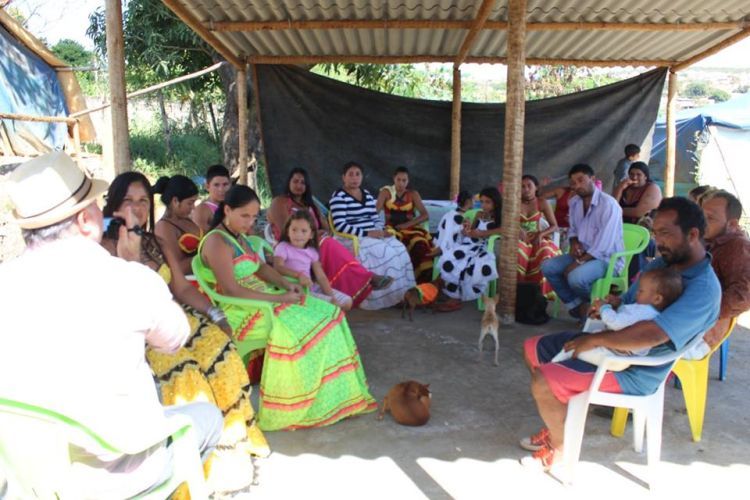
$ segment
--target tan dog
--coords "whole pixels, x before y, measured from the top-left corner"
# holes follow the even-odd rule
[[[425,385],[415,381],[412,380],[400,383],[392,387],[384,399],[383,403],[377,416],[377,420],[382,420],[386,411],[390,411],[395,421],[401,425],[412,426],[421,426],[427,423],[430,417],[430,412],[431,394],[428,388],[429,384]]]
[[[494,366],[498,366],[498,359],[499,341],[498,336],[499,322],[496,311],[499,295],[496,294],[494,297],[482,296],[482,300],[485,306],[485,310],[481,322],[480,336],[478,344],[479,348],[479,361],[481,361],[483,346],[483,340],[487,335],[491,335],[495,342]]]

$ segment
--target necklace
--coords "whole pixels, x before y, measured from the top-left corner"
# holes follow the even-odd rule
[[[236,240],[239,242],[239,240],[240,242],[239,233],[235,233],[229,229],[227,225],[223,222],[221,224],[224,229]]]

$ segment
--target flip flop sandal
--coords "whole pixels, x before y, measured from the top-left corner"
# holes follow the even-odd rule
[[[373,280],[371,283],[374,290],[379,290],[384,289],[390,286],[393,282],[393,278],[388,276],[380,276],[377,280]]]

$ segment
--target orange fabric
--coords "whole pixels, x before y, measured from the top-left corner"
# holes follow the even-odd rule
[[[433,303],[437,299],[438,293],[438,288],[432,283],[424,283],[417,285],[417,289],[418,289],[422,298],[422,303],[425,305]]]

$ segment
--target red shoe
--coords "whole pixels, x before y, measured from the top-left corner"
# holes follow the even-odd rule
[[[549,445],[549,431],[545,426],[537,433],[531,436],[525,437],[520,440],[519,444],[523,449],[534,452],[538,451],[544,447]]]
[[[540,449],[529,456],[523,457],[520,461],[521,465],[533,469],[537,469],[548,473],[558,460],[558,451],[549,445],[545,445]]]

